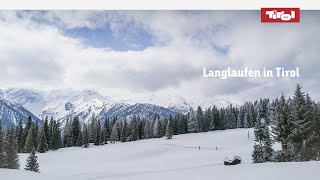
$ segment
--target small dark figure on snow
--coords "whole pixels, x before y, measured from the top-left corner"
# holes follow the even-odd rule
[[[216,149],[217,150],[218,150],[217,146]]]
[[[199,145],[199,149],[200,151],[200,147]]]

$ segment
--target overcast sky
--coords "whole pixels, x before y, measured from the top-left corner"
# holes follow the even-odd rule
[[[76,89],[92,89],[98,91],[107,96],[138,96],[155,93],[177,95],[188,97],[192,96],[209,97],[224,97],[242,101],[263,97],[273,97],[278,96],[283,92],[291,96],[297,81],[317,100],[320,100],[320,87],[319,83],[320,73],[320,11],[302,11],[301,23],[283,24],[260,23],[260,11],[48,11],[0,11],[0,85],[1,89],[13,87],[43,89],[71,88]],[[236,69],[247,67],[259,69],[280,67],[290,68],[300,67],[300,78],[280,78],[260,79],[249,78],[220,80],[222,79],[206,79],[202,77],[202,68],[223,69],[229,67]]]

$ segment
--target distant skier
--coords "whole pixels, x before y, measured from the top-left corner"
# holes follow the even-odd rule
[[[200,147],[199,145],[199,149],[200,151]]]
[[[216,149],[217,150],[218,150],[217,146]]]

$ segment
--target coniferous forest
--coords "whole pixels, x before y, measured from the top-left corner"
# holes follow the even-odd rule
[[[309,94],[303,91],[300,85],[298,84],[292,96],[282,94],[277,98],[273,100],[267,99],[246,102],[242,105],[229,105],[226,107],[220,108],[213,106],[207,109],[200,107],[196,109],[191,109],[187,114],[174,114],[167,117],[160,117],[156,113],[152,119],[148,119],[135,116],[128,119],[123,119],[116,117],[108,117],[102,120],[98,120],[94,115],[88,123],[82,123],[78,117],[65,120],[64,127],[52,117],[46,117],[43,122],[33,122],[30,116],[24,127],[21,120],[16,127],[11,127],[7,129],[2,128],[0,122],[0,168],[20,169],[19,162],[18,153],[30,153],[25,169],[32,171],[39,172],[39,166],[35,152],[42,153],[52,150],[76,146],[86,148],[90,146],[98,146],[122,142],[127,142],[153,138],[160,138],[165,136],[168,139],[174,138],[174,135],[240,128],[254,128],[255,144],[253,148],[252,157],[254,163],[273,162],[307,161],[320,159],[320,103],[313,101]],[[274,150],[272,146],[276,143],[281,143],[281,150]]]

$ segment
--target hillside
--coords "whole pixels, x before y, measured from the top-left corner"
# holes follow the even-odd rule
[[[248,140],[248,129],[235,129],[233,130],[218,131],[203,133],[174,136],[172,140],[156,139],[143,140],[134,142],[110,144],[102,146],[91,146],[86,149],[73,147],[43,154],[39,154],[39,159],[41,174],[50,177],[55,177],[82,180],[118,179],[125,180],[145,180],[182,179],[186,180],[203,179],[222,179],[227,180],[231,179],[250,180],[259,180],[282,179],[298,180],[317,177],[320,173],[318,170],[320,166],[320,162],[279,163],[252,164],[251,157],[253,142],[253,130],[249,128],[250,136]],[[242,164],[233,167],[223,165],[224,158],[228,157],[232,157],[235,155],[241,156],[243,161]],[[20,160],[23,168],[27,156],[28,155],[22,154]],[[275,148],[279,148],[276,144]]]
[[[23,107],[19,104],[10,102],[6,100],[0,98],[0,120],[2,124],[2,126],[6,128],[13,124],[15,125],[21,120],[22,120],[24,124],[27,120],[27,117],[30,115],[32,117],[33,121],[35,121],[40,120],[35,116],[28,110]]]

